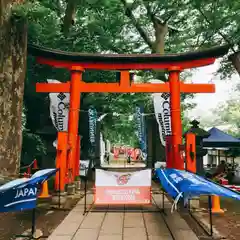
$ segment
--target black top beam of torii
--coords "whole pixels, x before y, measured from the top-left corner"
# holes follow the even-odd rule
[[[28,44],[28,51],[30,55],[36,56],[39,63],[51,65],[57,67],[64,67],[69,68],[70,66],[77,65],[84,67],[82,68],[97,69],[167,69],[172,66],[178,66],[183,69],[197,67],[212,64],[216,58],[221,57],[228,53],[230,45],[226,45],[215,47],[210,48],[205,50],[183,53],[175,54],[167,54],[163,55],[159,54],[103,54],[87,53],[69,52],[47,48],[41,46]]]

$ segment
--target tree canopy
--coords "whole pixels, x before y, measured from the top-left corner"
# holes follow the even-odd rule
[[[240,93],[239,95],[240,86],[238,83],[236,87],[236,88],[232,90],[231,95],[231,96],[226,102],[222,103],[219,104],[215,110],[214,108],[214,113],[217,117],[218,115],[217,121],[219,125],[225,125],[227,128],[227,132],[232,135],[239,138],[240,136],[240,125],[239,121],[240,115]]]
[[[160,53],[158,54],[185,52],[229,42],[234,43],[235,50],[239,48],[239,40],[240,32],[238,11],[240,4],[238,0],[221,0],[211,3],[205,0],[183,0],[179,1],[173,0],[137,0],[133,1],[121,0],[41,0],[32,2],[28,1],[14,8],[14,15],[28,18],[28,41],[43,46],[67,51],[101,53]],[[105,134],[113,141],[117,139],[119,134],[124,141],[135,141],[130,137],[134,135],[134,125],[129,119],[126,113],[130,115],[134,113],[136,105],[143,105],[147,113],[153,112],[152,100],[149,94],[89,94],[81,94],[81,110],[86,111],[90,105],[94,105],[99,113],[124,113],[119,118],[110,114],[103,122]],[[47,79],[57,79],[63,82],[69,80],[69,73],[63,69],[53,69],[48,66],[38,65],[32,57],[28,56],[27,72],[24,101],[26,112],[26,127],[33,133],[45,125],[49,116],[49,102],[46,94],[36,94],[34,86],[35,82],[43,82]],[[116,73],[107,71],[86,71],[83,76],[85,82],[111,82],[116,81]],[[162,71],[136,71],[135,74],[140,81],[148,82],[153,77],[167,82],[167,73]],[[223,77],[232,73],[233,70],[227,60],[223,59],[220,70]],[[87,136],[87,132],[85,126],[86,119],[84,112],[80,115],[80,131],[82,135]],[[181,76],[183,80],[188,72],[184,72]],[[183,109],[191,106],[183,105]],[[183,100],[187,96],[182,96]],[[133,134],[129,135],[130,130]]]

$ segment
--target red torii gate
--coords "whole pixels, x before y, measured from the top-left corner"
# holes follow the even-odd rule
[[[70,92],[70,105],[69,114],[68,137],[68,142],[69,152],[67,157],[68,169],[70,176],[70,182],[74,181],[73,176],[75,160],[77,153],[78,126],[80,103],[80,94],[83,92],[92,92],[131,93],[147,93],[170,92],[171,117],[172,135],[170,144],[172,150],[171,159],[168,159],[167,167],[172,167],[178,169],[184,169],[184,162],[180,155],[180,147],[182,144],[182,127],[181,120],[180,97],[180,93],[210,93],[215,92],[215,84],[187,84],[180,82],[179,77],[182,70],[186,69],[199,67],[213,64],[216,58],[220,57],[226,54],[229,49],[228,45],[217,47],[202,51],[179,54],[168,55],[150,54],[93,54],[73,53],[50,49],[33,45],[28,46],[29,53],[37,57],[37,62],[41,64],[46,64],[58,68],[65,68],[71,71],[71,80],[66,83],[57,84],[53,83],[36,83],[36,92]],[[133,70],[166,69],[169,71],[169,83],[159,84],[148,84],[150,83],[139,84],[131,83],[128,70]],[[82,80],[82,72],[86,69],[116,70],[121,71],[120,83],[87,83]]]

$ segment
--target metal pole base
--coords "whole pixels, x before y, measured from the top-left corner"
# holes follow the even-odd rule
[[[35,237],[31,234],[29,235],[15,235],[15,239],[20,238],[25,238],[29,240],[33,240],[34,238],[34,240],[39,239],[46,239],[50,236],[41,236],[37,238]]]

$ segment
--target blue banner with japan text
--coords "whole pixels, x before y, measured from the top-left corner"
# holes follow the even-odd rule
[[[58,169],[45,169],[43,170],[38,171],[30,178],[22,178],[11,181],[1,186],[0,187],[0,212],[9,212],[26,210],[35,208],[39,191],[38,190],[43,182],[45,181],[55,174]]]

